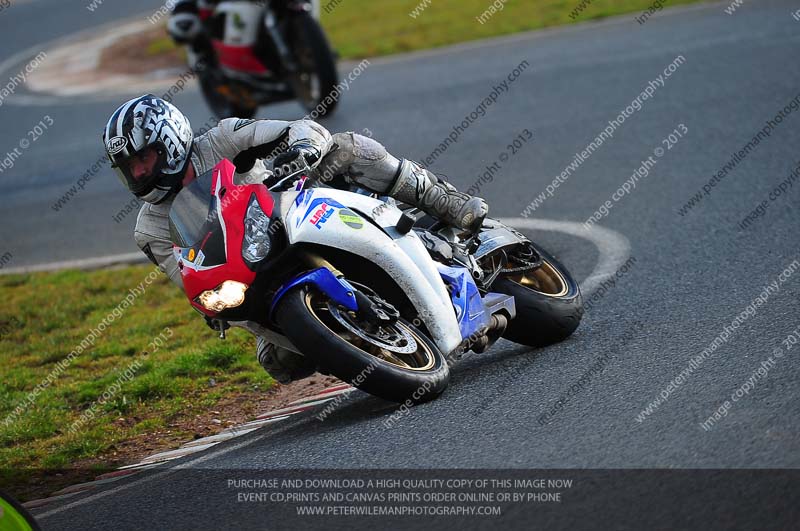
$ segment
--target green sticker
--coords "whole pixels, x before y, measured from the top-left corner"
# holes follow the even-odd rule
[[[361,217],[354,212],[346,209],[339,210],[339,216],[342,222],[351,228],[355,229],[359,229],[363,228],[364,223]]]

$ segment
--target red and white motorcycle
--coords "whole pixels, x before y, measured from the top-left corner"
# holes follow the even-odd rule
[[[335,89],[338,79],[334,55],[319,22],[313,16],[311,3],[307,0],[289,0],[241,1],[224,1],[210,7],[200,6],[200,17],[210,38],[210,47],[200,60],[189,47],[189,62],[197,72],[203,96],[211,109],[220,119],[229,117],[248,118],[254,116],[259,106],[287,100],[296,99],[309,111],[316,109],[319,116],[325,116],[335,109],[338,98],[330,98],[327,103],[322,104]]]
[[[577,328],[583,312],[579,287],[562,265],[516,230],[488,218],[477,235],[469,235],[431,219],[415,219],[412,209],[401,210],[393,201],[329,187],[305,187],[316,178],[314,169],[296,166],[290,174],[266,184],[234,185],[234,165],[226,160],[185,187],[175,199],[169,216],[171,235],[185,290],[193,307],[212,319],[249,322],[248,329],[273,343],[299,352],[323,373],[332,374],[376,396],[395,401],[434,399],[446,388],[449,378],[448,359],[470,350],[482,352],[501,336],[524,345],[539,346],[563,340]]]

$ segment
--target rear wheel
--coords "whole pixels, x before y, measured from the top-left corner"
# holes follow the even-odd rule
[[[497,278],[492,285],[492,291],[514,296],[517,315],[508,325],[503,337],[517,343],[536,347],[549,345],[563,340],[570,336],[579,326],[583,312],[583,302],[579,287],[566,268],[548,253],[534,244],[529,243],[541,258],[541,265],[535,268],[504,274]],[[512,254],[511,261],[505,269],[512,269],[521,265],[514,262]]]
[[[408,399],[416,403],[431,400],[443,392],[449,381],[449,369],[445,358],[433,342],[409,322],[401,318],[378,326],[367,321],[355,313],[340,306],[310,287],[304,286],[292,290],[283,297],[277,309],[277,320],[286,335],[303,354],[316,360],[323,372],[327,372],[373,395],[396,402],[402,402]],[[373,299],[378,296],[368,291],[367,296]]]

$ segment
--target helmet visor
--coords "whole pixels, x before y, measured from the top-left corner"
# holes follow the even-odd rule
[[[157,145],[150,145],[128,157],[120,159],[116,157],[113,165],[118,177],[127,188],[137,196],[143,196],[150,192],[157,183],[166,164],[166,152]]]

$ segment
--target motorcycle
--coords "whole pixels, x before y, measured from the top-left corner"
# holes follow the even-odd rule
[[[449,383],[449,363],[469,351],[483,352],[501,337],[529,346],[543,346],[566,338],[577,328],[583,312],[579,286],[559,262],[520,233],[496,220],[487,219],[477,234],[471,235],[419,214],[417,210],[361,190],[326,187],[316,169],[294,162],[290,171],[278,171],[263,184],[236,185],[233,181],[235,166],[226,159],[182,189],[174,201],[169,216],[173,249],[191,306],[213,320],[247,322],[243,327],[275,344],[302,354],[320,373],[331,374],[375,396],[398,402],[423,402],[437,397]],[[224,339],[222,322],[218,328]]]
[[[309,0],[272,0],[256,2],[236,0],[220,2],[214,8],[200,8],[200,16],[210,40],[201,45],[199,50],[187,49],[189,62],[197,73],[202,93],[211,110],[221,119],[230,117],[252,118],[261,105],[296,99],[309,111],[316,109],[320,117],[334,112],[338,98],[329,98],[327,103],[322,104],[335,90],[338,80],[334,55],[322,28],[311,13],[312,8]]]

